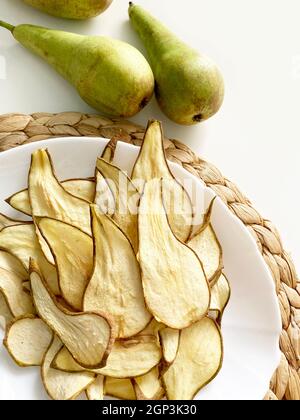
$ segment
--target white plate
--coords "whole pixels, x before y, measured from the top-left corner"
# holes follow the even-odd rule
[[[223,248],[225,271],[230,281],[232,289],[232,297],[223,319],[223,329],[225,354],[223,367],[217,378],[207,387],[198,394],[197,399],[249,400],[261,400],[267,391],[270,379],[280,360],[279,341],[281,322],[278,303],[272,278],[255,242],[241,221],[230,212],[220,199],[217,199],[213,210],[213,224]],[[86,138],[67,138],[29,144],[0,154],[0,211],[12,217],[21,217],[4,202],[5,198],[27,186],[27,177],[31,153],[38,148],[48,148],[53,158],[56,171],[60,179],[93,176],[96,157],[102,152],[107,140]],[[13,399],[34,400],[47,398],[40,381],[38,368],[22,369],[14,365],[1,344],[0,351],[0,399]],[[197,193],[198,200],[197,207],[200,214],[215,194],[200,181],[175,164],[171,164],[171,168],[176,177],[183,182],[188,183]],[[115,162],[125,170],[130,171],[137,155],[139,148],[120,142],[115,156]]]

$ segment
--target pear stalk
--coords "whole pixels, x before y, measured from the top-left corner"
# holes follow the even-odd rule
[[[15,28],[16,27],[4,21],[0,20],[0,27],[2,27],[8,30],[13,33],[13,31]]]

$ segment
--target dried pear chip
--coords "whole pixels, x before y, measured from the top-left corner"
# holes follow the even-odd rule
[[[221,274],[223,267],[223,262],[222,249],[214,230],[211,224],[211,217],[214,201],[213,199],[204,217],[204,221],[203,223],[188,242],[188,246],[192,248],[196,253],[201,261],[206,275],[211,285],[215,284]]]
[[[119,136],[115,136],[108,142],[102,154],[101,158],[107,161],[108,162],[112,163],[114,159],[117,143],[120,137]]]
[[[115,209],[116,206],[114,197],[112,192],[108,184],[102,175],[97,169],[96,172],[95,176],[96,180],[96,192],[94,201],[97,205],[103,214],[106,214],[110,216],[113,216]]]
[[[38,225],[36,223],[37,218],[34,218],[35,228],[38,241],[41,249],[44,255],[47,260],[51,265],[55,266],[55,261],[50,249],[42,234],[39,229]]]
[[[130,240],[135,252],[138,248],[137,217],[138,204],[140,199],[140,195],[136,188],[125,172],[108,162],[102,159],[97,159],[97,169],[101,174],[108,184],[113,194],[115,202],[115,206],[113,218]],[[97,199],[95,203],[97,204]]]
[[[63,221],[79,228],[88,234],[91,234],[90,217],[90,210],[88,202],[72,195],[65,190],[56,178],[50,156],[47,150],[40,149],[32,154],[31,164],[29,174],[29,186],[28,191],[33,217],[48,217]]]
[[[102,369],[90,370],[95,373],[116,378],[130,378],[146,374],[154,367],[158,365],[161,359],[161,349],[155,337],[148,336],[140,337],[136,337],[131,339],[116,341],[113,346],[111,352],[108,357],[106,365]],[[53,368],[65,371],[74,372],[82,371],[84,369],[75,362],[67,348],[63,348],[57,355],[53,363]]]
[[[3,293],[0,290],[0,328],[2,328],[4,330],[9,323],[11,323],[14,317],[9,307],[6,299]]]
[[[177,353],[179,344],[180,332],[181,331],[169,328],[164,328],[159,331],[159,334],[163,353],[163,357],[166,364],[169,365],[175,360]]]
[[[5,215],[0,213],[0,231],[5,228],[7,227],[19,225],[26,224],[31,224],[32,222],[12,219]]]
[[[212,287],[211,291],[211,295],[210,314],[214,316],[218,323],[221,323],[222,316],[230,299],[231,291],[229,283],[225,275],[222,274],[216,284]]]
[[[141,199],[139,211],[139,261],[141,266],[144,294],[147,306],[155,318],[171,328],[180,329],[187,327],[205,316],[208,312],[210,299],[210,290],[200,261],[194,251],[177,239],[173,233],[168,222],[163,203],[160,180],[154,180],[145,184],[144,194]]]
[[[30,258],[33,258],[37,263],[40,268],[43,275],[47,280],[48,285],[55,294],[59,294],[57,275],[56,268],[47,261],[41,249],[37,239],[34,224],[25,224],[4,228],[0,233],[0,248],[4,249],[19,259],[26,270],[29,270],[29,264]]]
[[[188,239],[191,233],[193,214],[193,210],[191,200],[189,196],[183,187],[174,177],[171,172],[167,162],[163,142],[163,136],[161,124],[157,121],[153,121],[149,123],[139,155],[132,172],[132,179],[141,194],[143,191],[145,182],[155,179],[164,179],[163,197],[171,228],[177,238],[184,242]]]
[[[96,206],[92,206],[92,225],[93,231],[95,252],[94,259],[94,270],[90,281],[85,292],[83,305],[84,311],[100,311],[109,314],[115,325],[117,338],[125,338],[133,336],[143,330],[151,320],[151,316],[145,305],[139,265],[132,247],[128,239],[112,219],[100,212]]]
[[[68,349],[76,361],[85,368],[99,368],[103,366],[110,351],[113,341],[111,326],[106,318],[99,314],[89,312],[83,313],[72,313],[57,305],[55,298],[48,289],[36,265],[31,260],[30,273],[30,278],[32,294],[36,309],[39,315],[61,340]]]
[[[162,378],[166,392],[168,400],[192,400],[199,391],[216,377],[222,365],[223,355],[223,347],[220,329],[214,321],[208,318],[205,318],[200,321],[181,331],[178,353],[175,360],[164,374]]]
[[[161,383],[160,374],[158,367],[154,367],[151,371],[144,375],[134,379],[136,396],[137,396],[137,400],[159,400],[163,398],[164,394],[164,390]]]
[[[84,293],[93,269],[93,241],[91,237],[79,229],[60,221],[48,218],[43,218],[38,220],[38,226],[50,249],[55,258],[58,274],[58,279],[61,295],[70,306],[79,311],[82,311],[82,302]]]
[[[18,317],[27,314],[34,314],[35,312],[32,299],[28,293],[24,291],[23,286],[23,278],[19,276],[15,273],[7,270],[0,267],[0,290],[4,296],[10,310],[14,317]]]
[[[150,322],[146,327],[146,328],[139,333],[139,336],[144,336],[150,335],[154,336],[158,338],[158,334],[161,329],[166,328],[165,325],[159,322],[154,318],[150,321]]]
[[[105,395],[125,400],[136,400],[136,396],[134,388],[130,379],[120,379],[116,378],[106,377],[105,380],[105,384],[104,389]]]
[[[14,273],[23,279],[23,281],[24,281],[29,278],[29,276],[28,272],[24,267],[20,261],[20,260],[10,253],[9,252],[0,250],[0,268],[7,270]]]
[[[73,180],[62,181],[61,184],[66,191],[74,196],[82,199],[89,202],[93,202],[95,194],[95,181],[87,179],[71,179]],[[26,189],[15,194],[8,198],[6,201],[11,207],[27,215],[31,216],[31,207],[28,192],[28,190]],[[1,221],[0,222],[1,227]],[[0,219],[1,220],[1,215]]]
[[[48,394],[53,400],[75,400],[95,379],[95,375],[89,372],[67,373],[50,368],[54,358],[58,351],[62,348],[63,344],[57,336],[55,336],[45,356],[42,366],[41,372],[43,383]]]
[[[4,344],[14,361],[21,367],[40,366],[42,363],[46,352],[52,340],[53,334],[47,325],[39,318],[32,316],[25,316],[14,321],[7,329],[4,341]]]
[[[101,375],[97,375],[96,379],[95,380],[86,390],[86,395],[88,400],[103,400],[104,398],[104,381],[105,377]]]

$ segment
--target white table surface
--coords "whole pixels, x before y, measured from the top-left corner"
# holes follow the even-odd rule
[[[136,0],[140,4],[145,6],[190,44],[214,58],[222,69],[226,83],[226,98],[222,109],[218,115],[197,127],[180,127],[170,122],[162,115],[154,101],[133,120],[145,124],[150,117],[163,120],[166,134],[172,137],[182,139],[198,154],[216,164],[225,175],[237,183],[240,187],[253,201],[257,209],[276,224],[283,238],[287,250],[291,252],[298,269],[300,269],[300,203],[298,185],[300,174],[299,160],[300,156],[300,4],[299,0]],[[80,99],[72,88],[44,63],[17,45],[8,32],[0,30],[0,113],[17,112],[30,113],[38,111],[54,112],[65,111],[90,111],[89,107]],[[129,24],[127,14],[128,0],[116,0],[106,13],[93,20],[82,22],[72,22],[46,16],[23,4],[21,0],[0,0],[1,19],[6,20],[13,24],[32,23],[87,34],[107,35],[125,40],[142,49],[140,42]]]

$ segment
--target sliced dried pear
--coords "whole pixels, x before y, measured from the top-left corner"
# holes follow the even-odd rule
[[[20,260],[10,253],[9,252],[0,250],[0,268],[7,270],[14,273],[23,279],[23,281],[24,281],[29,278],[29,276],[28,272],[24,267],[20,261]]]
[[[140,195],[136,188],[124,171],[108,162],[102,159],[97,159],[97,168],[108,184],[113,194],[115,202],[115,206],[113,218],[130,240],[135,252],[138,248],[137,219],[137,213]],[[97,204],[97,199],[95,203]]]
[[[129,378],[143,375],[150,371],[153,367],[158,365],[161,359],[161,349],[155,337],[147,336],[140,337],[138,336],[132,339],[116,341],[113,346],[111,352],[108,357],[106,365],[102,369],[90,370],[95,373],[116,378]],[[53,368],[70,372],[76,372],[84,370],[72,357],[72,356],[65,346],[57,355],[53,363]]]
[[[191,200],[189,196],[183,187],[174,177],[171,172],[166,159],[163,141],[163,136],[161,124],[157,121],[153,121],[149,123],[138,158],[133,169],[132,179],[141,194],[143,191],[145,182],[155,179],[163,179],[163,195],[165,206],[170,224],[175,236],[184,242],[189,238],[192,229],[193,211]]]
[[[97,169],[96,171],[95,177],[96,179],[96,190],[94,202],[96,203],[102,213],[111,216],[113,216],[115,209],[116,206],[114,197],[112,192],[108,184],[102,175]]]
[[[104,386],[105,395],[125,400],[136,400],[136,396],[134,388],[130,379],[120,379],[116,378],[106,377],[105,380],[105,388]]]
[[[187,327],[205,316],[208,312],[210,299],[210,290],[200,261],[193,250],[178,240],[173,233],[168,222],[163,203],[160,180],[154,180],[145,184],[144,194],[141,199],[139,211],[139,260],[141,267],[145,300],[149,310],[157,320],[174,329],[181,329]]]
[[[55,266],[55,261],[50,249],[48,245],[40,231],[38,226],[36,223],[36,219],[38,218],[34,218],[36,233],[39,244],[44,255],[47,260],[51,265]]]
[[[221,274],[223,267],[223,262],[222,249],[214,230],[211,224],[211,215],[213,207],[214,201],[213,199],[204,217],[204,222],[198,229],[192,237],[188,242],[188,246],[192,248],[196,253],[201,261],[206,275],[211,285],[215,284]]]
[[[119,137],[113,137],[107,144],[101,156],[101,158],[107,161],[108,162],[112,163],[114,159],[116,148],[116,147]]]
[[[128,239],[112,219],[100,212],[96,206],[92,206],[92,225],[93,231],[95,252],[94,259],[94,270],[90,281],[85,292],[83,305],[84,311],[100,311],[109,314],[115,325],[117,338],[125,338],[133,336],[143,330],[151,320],[151,316],[146,308],[144,298],[139,265],[132,247]]]
[[[14,317],[18,317],[27,314],[34,314],[35,312],[32,299],[28,293],[24,291],[23,286],[23,278],[18,276],[17,274],[7,270],[0,268],[0,290],[4,296],[10,310]]]
[[[175,360],[164,374],[162,378],[168,400],[192,400],[197,393],[200,390],[215,378],[221,367],[223,358],[223,347],[220,329],[214,321],[208,318],[205,318],[200,321],[181,331],[178,353]]]
[[[63,221],[79,228],[88,234],[91,234],[90,217],[90,210],[88,202],[71,194],[66,191],[56,178],[50,156],[47,150],[41,149],[32,154],[31,164],[29,174],[29,186],[28,191],[33,217],[48,217]]]
[[[179,344],[180,332],[181,331],[169,328],[164,328],[159,331],[159,333],[163,354],[164,362],[168,365],[169,365],[175,360],[177,353]]]
[[[83,199],[90,202],[93,202],[95,194],[95,181],[87,179],[72,179],[70,180],[62,181],[61,184],[65,190],[76,197]],[[28,191],[27,189],[14,194],[5,201],[11,206],[11,207],[29,216],[32,214]],[[0,225],[1,227],[1,221]],[[0,219],[1,220],[1,215]]]
[[[231,291],[229,283],[225,275],[222,274],[216,284],[212,287],[211,291],[211,295],[210,314],[214,316],[218,323],[221,323],[222,316],[225,309],[230,299]]]
[[[96,379],[95,380],[86,390],[86,395],[88,400],[103,400],[104,398],[104,381],[105,377],[101,375],[97,375]]]
[[[79,311],[82,311],[82,302],[84,293],[93,269],[93,241],[91,237],[79,229],[60,221],[49,218],[42,218],[37,221],[40,230],[48,245],[55,259],[58,273],[58,279],[61,295],[70,306]]]
[[[52,340],[53,334],[47,325],[39,318],[32,316],[25,316],[14,321],[7,329],[5,337],[3,342],[9,353],[15,362],[21,367],[40,366],[42,363],[46,352]]]
[[[55,298],[48,289],[36,265],[31,260],[30,269],[30,278],[32,295],[36,309],[39,315],[45,322],[56,334],[70,351],[76,361],[85,368],[99,368],[103,366],[110,351],[113,341],[112,328],[108,320],[99,314],[89,312],[83,313],[71,313],[62,307],[57,305]]]
[[[14,317],[9,307],[6,299],[3,293],[0,290],[0,328],[2,328],[4,330],[9,323],[11,323]]]
[[[48,394],[53,400],[75,400],[95,379],[95,375],[89,372],[67,373],[50,368],[54,358],[58,351],[64,346],[58,337],[55,336],[45,356],[42,366],[41,372],[43,383]]]
[[[30,258],[33,258],[37,263],[40,268],[43,275],[47,280],[48,285],[55,294],[59,294],[57,275],[56,268],[48,262],[43,253],[37,240],[35,228],[33,224],[22,224],[24,225],[13,226],[4,228],[0,233],[0,248],[4,249],[19,259],[26,270],[29,270],[29,264]]]
[[[144,375],[134,379],[136,396],[137,396],[137,400],[159,400],[163,398],[164,394],[164,390],[161,383],[160,374],[158,367],[154,367],[151,371]]]
[[[30,222],[29,222],[17,220],[12,219],[5,215],[0,213],[0,232],[4,227],[14,226],[18,225],[32,223]]]
[[[144,336],[150,335],[154,336],[158,338],[158,334],[161,329],[166,328],[165,325],[159,322],[154,318],[150,321],[150,322],[146,327],[146,328],[139,333],[139,337],[140,336],[146,335]]]

